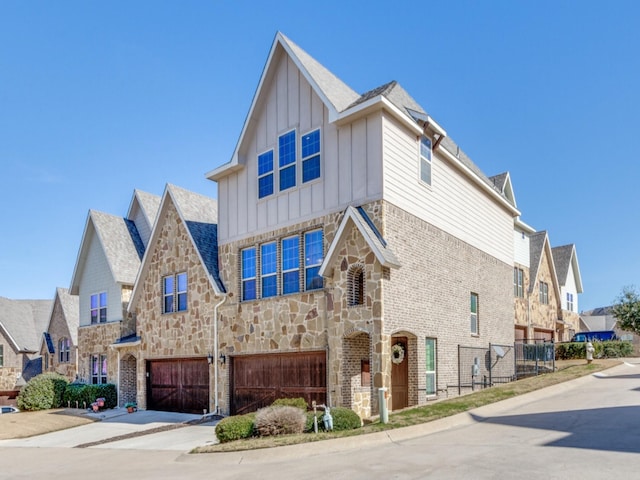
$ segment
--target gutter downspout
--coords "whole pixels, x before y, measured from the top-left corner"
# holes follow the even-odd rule
[[[218,362],[219,353],[218,342],[218,309],[227,299],[227,295],[222,293],[222,300],[214,306],[213,321],[213,333],[214,353],[213,357],[214,371],[214,399],[215,413],[219,415],[218,384],[218,369],[219,371]]]

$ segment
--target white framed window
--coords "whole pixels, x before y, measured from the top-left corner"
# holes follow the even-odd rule
[[[523,284],[524,274],[523,270],[517,267],[514,267],[514,296],[522,298],[524,297],[524,286]]]
[[[472,335],[479,335],[479,319],[478,310],[479,296],[475,293],[470,293],[470,331]]]
[[[278,140],[278,154],[279,176],[279,190],[282,191],[296,186],[296,161],[297,157],[296,148],[296,131],[292,130],[280,136]]]
[[[0,344],[0,367],[3,367],[4,365],[4,345]]]
[[[258,156],[258,198],[262,198],[274,194],[274,168],[273,149],[270,150],[263,153]]]
[[[278,264],[277,255],[277,242],[271,242],[261,245],[260,250],[261,278],[261,297],[264,298],[276,296],[278,292],[277,271]]]
[[[70,339],[65,337],[59,340],[58,345],[58,351],[59,363],[68,363],[70,360]]]
[[[91,380],[92,384],[107,384],[107,356],[103,354],[93,354],[90,359],[91,363]]]
[[[541,304],[548,304],[549,302],[548,289],[548,284],[545,282],[540,281],[539,284],[539,300]]]
[[[302,182],[305,183],[320,177],[321,169],[320,162],[321,156],[320,152],[321,148],[320,133],[320,129],[316,129],[306,134],[301,137],[302,178]]]
[[[573,298],[574,300],[573,293],[567,293],[567,310],[570,311],[574,311],[574,303]]]
[[[299,251],[300,240],[299,236],[292,236],[281,240],[281,258],[282,292],[284,294],[296,293],[300,291],[300,249]]]
[[[107,321],[107,292],[102,292],[90,296],[90,312],[91,324],[104,323]]]
[[[433,396],[437,394],[437,378],[436,371],[437,349],[437,339],[428,337],[425,340],[426,364],[425,368],[426,380],[426,396]]]
[[[428,185],[431,185],[432,179],[432,143],[430,139],[426,136],[422,136],[420,140],[420,181]]]
[[[323,278],[318,274],[323,261],[323,231],[320,229],[313,231],[304,233],[304,247],[305,269],[305,291],[323,288]]]
[[[187,273],[179,273],[163,277],[163,306],[162,313],[165,314],[183,311],[187,310]]]

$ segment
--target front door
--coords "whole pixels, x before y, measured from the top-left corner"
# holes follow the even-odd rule
[[[391,378],[392,386],[391,391],[392,401],[391,410],[398,410],[409,406],[408,400],[408,364],[407,337],[394,337],[392,340],[391,357],[392,361]]]

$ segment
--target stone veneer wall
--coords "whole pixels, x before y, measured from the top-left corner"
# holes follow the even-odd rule
[[[148,245],[148,251],[151,255],[149,268],[146,275],[142,280],[142,291],[136,307],[137,319],[137,330],[142,340],[140,349],[124,350],[120,353],[122,358],[129,352],[137,357],[137,400],[139,408],[146,408],[146,361],[156,359],[177,358],[206,358],[209,352],[213,352],[213,325],[214,305],[220,301],[215,295],[207,274],[190,239],[186,228],[172,204],[167,210],[155,245]],[[163,301],[162,278],[166,276],[187,272],[187,311],[162,314]],[[214,407],[214,369],[210,366],[210,412]]]
[[[55,349],[55,354],[50,356],[49,366],[49,370],[61,374],[71,381],[75,379],[78,372],[77,363],[77,346],[72,343],[72,339],[63,309],[57,296],[52,312],[51,320],[48,331]],[[68,338],[70,342],[69,362],[60,362],[59,347],[59,340],[63,338]],[[44,370],[44,360],[43,358],[43,372]],[[47,351],[46,345],[43,350]]]
[[[383,234],[389,245],[401,262],[402,266],[389,272],[389,280],[384,280],[383,335],[407,334],[409,338],[409,359],[417,370],[409,372],[410,384],[415,384],[417,389],[409,394],[409,402],[425,403],[425,337],[437,338],[437,389],[457,384],[457,346],[487,347],[489,343],[514,344],[513,267],[388,203],[384,203]],[[470,296],[472,292],[479,295],[479,336],[470,333]],[[417,356],[412,359],[412,349]],[[412,337],[416,342],[412,347]]]
[[[526,334],[526,338],[533,338],[532,331],[529,331],[529,317],[528,312],[530,272],[529,268],[517,263],[513,266],[523,270],[523,297],[518,297],[514,296],[515,325],[525,328]]]
[[[553,338],[556,339],[556,321],[559,317],[559,307],[560,303],[559,298],[557,298],[550,265],[546,250],[544,249],[538,270],[536,279],[531,279],[534,281],[533,288],[530,295],[530,311],[531,323],[535,330],[539,329],[553,332]],[[539,289],[539,282],[542,281],[548,283],[548,304],[543,304],[540,302]]]
[[[117,353],[114,349],[109,347],[120,337],[121,322],[117,321],[78,327],[78,373],[79,379],[87,383],[91,383],[91,356],[95,354],[102,355],[107,355],[107,382],[117,384],[118,367],[117,362]]]
[[[23,355],[16,353],[2,333],[0,331],[0,343],[3,347],[3,366],[0,367],[0,390],[14,390],[15,388],[16,381],[21,374],[22,370]]]

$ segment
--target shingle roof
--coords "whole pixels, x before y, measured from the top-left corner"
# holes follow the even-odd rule
[[[90,216],[101,243],[115,281],[119,283],[133,285],[136,277],[144,251],[144,246],[133,221],[113,215],[96,211],[91,211]]]
[[[42,335],[46,329],[53,304],[53,300],[16,300],[0,297],[0,326],[8,335],[12,341],[13,347],[19,351],[32,352],[38,352]]]
[[[148,221],[151,229],[157,215],[160,204],[161,198],[160,196],[156,195],[136,189],[133,194],[138,198],[140,206],[144,213]]]
[[[565,285],[567,278],[569,270],[571,267],[571,262],[573,254],[574,244],[557,247],[552,248],[552,251],[557,274],[560,285]]]
[[[541,231],[530,235],[530,272],[529,293],[533,292],[535,281],[537,277],[539,267],[545,244],[547,237],[547,231]]]
[[[56,294],[59,299],[69,330],[73,345],[78,345],[79,310],[79,297],[76,295],[71,295],[68,289],[60,287],[57,287]]]

